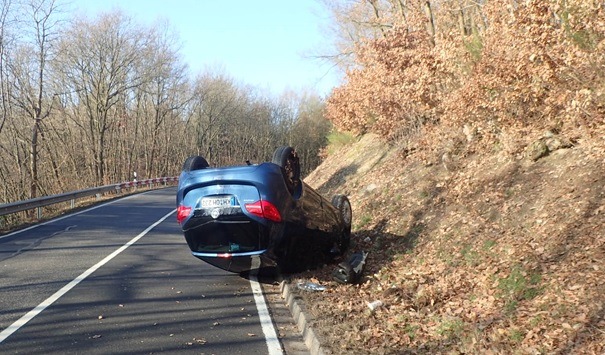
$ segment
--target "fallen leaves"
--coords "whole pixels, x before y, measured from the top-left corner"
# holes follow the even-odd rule
[[[371,194],[365,193],[367,174],[351,175],[343,186],[333,187],[332,193],[347,191],[354,207],[354,220],[367,213],[371,221],[354,231],[352,249],[370,251],[363,279],[359,285],[340,285],[331,281],[332,265],[302,274],[302,279],[320,283],[328,288],[327,292],[299,294],[313,315],[322,344],[338,353],[394,352],[398,349],[418,349],[423,352],[555,352],[572,348],[574,352],[599,353],[605,352],[605,323],[599,315],[605,306],[605,231],[600,214],[594,213],[604,196],[605,176],[597,181],[584,171],[591,170],[605,172],[603,155],[588,155],[589,148],[577,147],[565,154],[553,155],[527,166],[515,159],[507,160],[488,152],[475,153],[458,173],[448,173],[446,187],[434,197],[418,193],[419,189],[430,191],[431,185],[445,180],[441,166],[418,164],[409,155],[403,163],[393,155],[367,172],[374,181],[390,180],[389,189],[379,188]],[[326,170],[337,171],[357,160],[346,161],[340,157],[337,161],[325,160]],[[570,190],[575,191],[574,200],[582,203],[561,203]],[[418,223],[400,222],[410,216],[417,221],[424,221],[422,229],[414,230]],[[368,303],[379,299],[384,305],[370,312]],[[406,200],[406,206],[395,211],[389,207]],[[405,175],[405,179],[392,179],[394,175]]]

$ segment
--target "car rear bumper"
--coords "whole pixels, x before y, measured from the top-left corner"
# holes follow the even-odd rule
[[[241,253],[215,253],[191,252],[194,256],[212,265],[227,271],[238,273],[247,272],[256,269],[268,267],[275,267],[276,265],[274,258],[270,257],[267,250],[262,250],[258,251]]]
[[[235,218],[214,220],[207,218],[195,218],[190,220],[184,233],[185,238],[192,252],[211,254],[221,254],[230,253],[235,254],[242,253],[259,252],[267,249],[269,241],[269,229],[265,226],[244,216]]]
[[[249,271],[256,268],[273,267],[277,264],[274,252],[275,240],[280,240],[280,228],[271,228],[272,224],[266,226],[258,222],[240,215],[241,216],[227,219],[223,217],[217,221],[206,217],[192,219],[188,225],[190,229],[184,231],[185,238],[193,256],[198,258],[210,264],[225,270],[238,273]]]

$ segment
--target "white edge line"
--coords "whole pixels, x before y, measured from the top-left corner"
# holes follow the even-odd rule
[[[89,276],[95,271],[136,242],[171,215],[176,211],[173,210],[167,214],[146,229],[138,235],[87,270],[45,300],[1,332],[0,333],[0,344],[7,338],[20,328],[31,320],[45,309],[52,304],[78,284]]]
[[[261,286],[258,282],[256,275],[258,271],[258,267],[260,266],[260,257],[252,257],[252,268],[254,272],[250,273],[249,278],[260,321],[262,330],[265,337],[268,350],[268,354],[273,355],[284,354],[267,307]]]

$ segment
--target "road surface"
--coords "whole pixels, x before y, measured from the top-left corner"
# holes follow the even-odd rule
[[[16,233],[0,236],[0,353],[49,354],[55,353],[122,354],[165,352],[223,354],[283,354],[285,348],[279,338],[283,337],[283,327],[275,327],[265,303],[258,283],[208,265],[192,256],[179,229],[174,213],[175,188],[168,188],[129,196]],[[305,351],[299,348],[296,353]]]

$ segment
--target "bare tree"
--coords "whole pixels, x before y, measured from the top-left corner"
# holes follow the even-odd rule
[[[194,108],[193,123],[197,133],[197,137],[196,142],[198,153],[204,155],[210,160],[214,160],[220,156],[220,148],[228,137],[229,132],[228,127],[232,125],[233,118],[238,110],[244,105],[246,96],[244,92],[238,88],[233,79],[222,73],[206,74],[197,80],[194,99]]]
[[[296,121],[292,129],[292,134],[293,140],[291,144],[297,149],[301,158],[301,172],[304,176],[309,173],[317,167],[321,162],[319,155],[321,149],[328,144],[327,133],[331,131],[332,125],[324,116],[325,102],[315,94],[304,93],[299,95]]]
[[[141,68],[149,74],[140,89],[144,94],[140,107],[147,117],[147,122],[142,126],[143,140],[148,147],[144,150],[146,176],[155,175],[160,168],[158,164],[160,155],[167,150],[169,138],[174,132],[168,128],[170,120],[180,117],[178,113],[190,99],[185,93],[188,84],[186,66],[181,62],[178,52],[175,48],[176,38],[170,32],[167,25],[157,25],[152,33],[152,42],[143,65],[149,68]]]
[[[42,133],[41,127],[42,120],[48,117],[52,110],[54,94],[46,92],[48,79],[48,62],[53,59],[55,45],[58,39],[61,20],[56,16],[60,10],[54,0],[31,0],[23,5],[25,16],[23,20],[26,31],[25,41],[20,47],[13,60],[9,65],[12,76],[11,98],[17,107],[23,112],[25,116],[32,120],[29,154],[30,198],[36,197],[40,186],[38,174],[39,146],[39,138]],[[29,54],[35,52],[35,57]]]
[[[12,36],[10,1],[5,0],[0,9],[0,115],[0,179],[5,180],[1,192],[3,200],[16,200],[42,194],[109,183],[131,177],[134,170],[147,177],[177,173],[183,160],[190,154],[204,154],[213,165],[240,164],[245,160],[262,161],[270,159],[274,149],[281,144],[299,144],[310,152],[307,137],[325,134],[328,130],[314,126],[316,110],[301,108],[300,97],[292,93],[274,98],[253,87],[242,85],[219,69],[209,70],[192,83],[175,45],[179,41],[164,27],[144,28],[132,22],[130,18],[117,11],[103,14],[93,19],[78,19],[63,27],[59,19],[58,0],[24,0],[22,11],[18,11],[21,37]],[[304,117],[314,117],[301,119],[302,112],[312,112]]]
[[[61,51],[61,69],[70,91],[66,96],[74,107],[79,107],[82,111],[72,111],[71,116],[74,122],[78,125],[87,144],[85,148],[90,149],[92,153],[95,181],[98,185],[105,183],[106,157],[109,131],[118,123],[120,102],[131,97],[128,92],[141,85],[145,75],[136,69],[146,52],[149,42],[147,32],[133,24],[131,19],[119,12],[104,13],[93,22],[76,21],[66,34]],[[82,120],[78,113],[82,113],[87,120]]]
[[[9,114],[9,93],[8,80],[6,70],[6,62],[8,58],[8,51],[9,43],[11,42],[10,29],[11,22],[9,17],[12,11],[13,3],[9,0],[4,0],[0,5],[0,133]]]
[[[356,46],[366,40],[370,39],[383,38],[387,31],[398,25],[407,26],[406,14],[408,10],[407,0],[322,0],[323,6],[330,15],[331,19],[330,28],[327,35],[332,42],[332,46],[336,52],[330,55],[321,54],[316,56],[331,60],[344,69],[354,66],[354,55]]]

